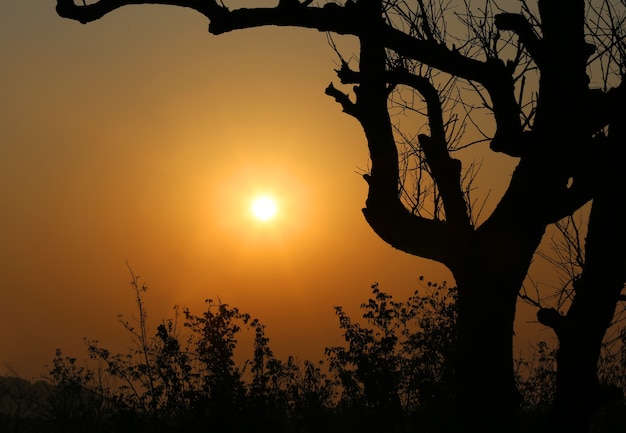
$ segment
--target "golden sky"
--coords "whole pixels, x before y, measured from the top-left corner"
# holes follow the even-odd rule
[[[41,373],[59,346],[68,355],[85,358],[83,338],[98,339],[107,347],[123,347],[128,343],[116,315],[132,313],[133,301],[125,260],[149,287],[147,302],[152,325],[171,315],[174,304],[201,314],[204,298],[218,298],[265,322],[275,354],[320,359],[325,347],[339,343],[340,334],[332,306],[341,305],[356,316],[359,303],[366,301],[374,281],[401,300],[417,289],[419,275],[438,282],[451,277],[440,265],[396,251],[377,238],[361,215],[367,188],[360,175],[368,166],[367,148],[361,129],[323,90],[335,78],[336,58],[324,34],[308,30],[270,28],[241,31],[216,37],[207,33],[207,20],[192,11],[162,6],[125,7],[88,26],[56,17],[53,0],[3,0],[0,10],[0,240],[0,375],[11,369],[28,378]],[[275,220],[262,223],[251,218],[250,201],[260,193],[276,196],[280,208]],[[500,174],[503,179],[490,187],[495,198],[507,184],[511,160],[485,159],[482,177]],[[349,51],[354,40],[338,39]]]

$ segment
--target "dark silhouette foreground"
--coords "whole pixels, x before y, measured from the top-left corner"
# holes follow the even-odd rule
[[[86,342],[91,361],[81,361],[64,355],[58,349],[46,377],[35,383],[16,377],[0,377],[0,430],[4,433],[31,432],[199,432],[203,431],[230,432],[407,432],[422,431],[448,433],[455,428],[454,367],[456,328],[456,288],[428,283],[405,302],[398,302],[374,285],[371,299],[362,305],[362,320],[355,321],[338,306],[336,312],[345,345],[327,348],[325,362],[298,362],[293,356],[282,362],[274,356],[261,323],[225,304],[207,301],[207,310],[198,316],[184,310],[184,328],[179,330],[176,319],[165,320],[153,330],[148,328],[145,301],[146,287],[133,282],[138,320],[120,320],[132,342],[127,352],[114,354],[96,342]],[[518,360],[517,383],[523,398],[522,407],[516,415],[514,431],[534,433],[550,430],[548,414],[555,392],[554,351],[542,342],[530,359]],[[596,417],[597,431],[617,432],[626,427],[626,407],[615,405]],[[606,359],[605,367],[614,376],[607,378],[623,388],[626,380],[619,358]],[[253,334],[250,347],[238,348],[237,339],[240,333]],[[236,362],[236,349],[252,357]],[[624,350],[626,338],[618,349]]]

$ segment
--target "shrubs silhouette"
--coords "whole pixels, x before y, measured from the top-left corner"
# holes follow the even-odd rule
[[[207,300],[205,311],[197,316],[189,310],[175,308],[175,317],[162,321],[152,332],[148,325],[145,298],[148,289],[134,274],[131,282],[137,315],[131,320],[118,318],[132,342],[125,353],[112,353],[96,340],[86,342],[89,359],[81,363],[57,350],[44,382],[33,384],[18,378],[0,380],[0,432],[145,432],[201,431],[230,432],[256,431],[269,432],[399,432],[414,431],[451,432],[454,409],[454,362],[456,331],[456,289],[443,284],[426,283],[420,276],[421,288],[404,302],[397,302],[376,284],[371,287],[371,298],[361,305],[361,318],[355,320],[340,306],[334,307],[345,344],[325,349],[326,361],[300,361],[291,356],[284,361],[275,357],[262,322],[220,301]],[[518,385],[524,399],[524,421],[533,432],[542,422],[528,420],[538,416],[544,418],[554,396],[555,351],[542,341],[529,359],[517,361]],[[604,359],[601,369],[616,388],[624,388],[624,351],[626,334],[622,331],[620,344]],[[242,360],[238,341],[243,332],[249,334],[251,359]],[[610,432],[605,416],[596,422]],[[616,407],[612,417],[623,416],[623,407]]]
[[[112,353],[98,341],[86,341],[91,362],[100,365],[98,372],[76,366],[75,359],[64,357],[59,350],[49,374],[55,386],[75,387],[74,397],[78,399],[85,393],[97,395],[107,410],[109,422],[125,431],[205,431],[210,424],[211,431],[238,432],[253,429],[260,431],[310,431],[311,426],[320,425],[333,404],[334,384],[324,370],[324,364],[307,361],[301,364],[293,356],[282,362],[274,356],[265,333],[265,326],[256,319],[220,301],[206,300],[204,313],[197,315],[186,309],[175,308],[175,317],[159,324],[152,335],[149,330],[145,298],[148,289],[134,274],[131,282],[137,314],[132,322],[120,317],[120,322],[130,336],[131,344],[126,353]],[[252,359],[237,363],[238,339],[242,330],[251,333],[253,342]],[[99,386],[93,379],[101,374],[107,378],[109,387]]]
[[[339,411],[353,414],[354,422],[360,422],[364,430],[387,431],[403,431],[416,424],[433,428],[437,425],[441,427],[453,407],[452,393],[456,311],[455,307],[456,289],[428,283],[431,293],[425,296],[416,291],[405,303],[393,301],[392,296],[380,290],[378,283],[372,286],[372,298],[361,306],[367,326],[353,321],[340,306],[335,308],[347,347],[334,347],[326,349],[331,371],[337,377],[342,390],[338,406]]]

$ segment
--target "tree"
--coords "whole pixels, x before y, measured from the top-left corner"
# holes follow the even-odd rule
[[[277,6],[233,9],[215,0],[99,0],[91,3],[57,0],[58,14],[87,24],[124,5],[150,3],[175,5],[193,9],[210,19],[209,32],[216,35],[240,29],[271,25],[309,28],[337,35],[355,35],[361,43],[357,69],[344,60],[337,76],[343,85],[354,85],[352,96],[331,84],[325,91],[362,125],[371,158],[371,171],[364,177],[370,187],[363,216],[379,237],[399,250],[445,264],[452,272],[458,288],[458,334],[455,367],[459,418],[468,431],[501,431],[511,424],[519,399],[514,380],[512,340],[516,301],[533,257],[547,228],[592,200],[586,246],[586,261],[567,314],[548,309],[539,310],[538,320],[553,328],[559,338],[556,417],[573,430],[583,430],[598,401],[597,361],[603,337],[626,279],[626,226],[624,152],[625,127],[623,5],[609,0],[545,0],[512,2],[425,2],[421,0],[349,0],[313,6],[313,0],[279,0]],[[472,168],[463,165],[453,152],[466,145],[462,131],[473,126],[483,132],[492,152],[501,152],[518,161],[507,189],[493,211],[479,222],[476,203],[470,200],[468,182]],[[421,115],[427,125],[419,135],[403,130],[392,119],[393,108]],[[462,30],[454,33],[451,22],[461,22]]]
[[[615,369],[615,360],[619,358],[623,349],[623,332],[622,323],[625,304],[620,305],[618,309],[613,308],[610,312],[602,311],[602,303],[597,300],[585,306],[587,317],[583,319],[575,315],[585,297],[589,295],[590,286],[586,286],[585,277],[590,271],[586,264],[587,254],[592,253],[597,261],[599,256],[592,248],[597,246],[584,241],[584,237],[589,237],[589,230],[598,229],[590,222],[585,228],[581,222],[584,215],[589,218],[589,209],[584,209],[556,224],[556,232],[552,242],[552,254],[538,253],[554,266],[561,275],[561,286],[553,293],[543,293],[533,300],[525,292],[521,296],[527,301],[538,308],[538,318],[540,322],[555,329],[560,345],[557,357],[559,368],[556,376],[557,390],[556,411],[572,410],[570,404],[580,411],[592,411],[602,405],[623,399],[622,389],[619,378],[624,375]],[[594,337],[577,341],[583,334],[572,334],[571,326],[587,326],[602,318],[606,321],[601,324],[603,330]],[[626,296],[620,293],[621,284],[616,284],[613,296],[617,295],[617,301],[626,301]],[[610,243],[607,236],[603,241],[606,249],[605,257],[611,255]],[[583,421],[592,414],[586,413],[579,418],[570,416],[571,422]],[[596,241],[601,238],[593,231],[590,238]],[[578,384],[574,378],[570,374],[580,374]],[[597,297],[610,295],[610,291],[606,293],[597,293]],[[613,374],[607,374],[605,370],[608,365]],[[558,312],[567,311],[565,318]],[[567,403],[567,399],[579,399],[575,401]],[[573,320],[573,324],[568,323],[567,317]],[[599,378],[604,379],[607,383],[599,382]],[[613,298],[611,302],[614,307],[616,302]],[[611,304],[605,301],[604,308]],[[588,332],[593,332],[593,327],[589,327]]]

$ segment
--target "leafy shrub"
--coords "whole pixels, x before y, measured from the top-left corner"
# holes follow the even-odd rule
[[[404,302],[396,301],[376,284],[371,287],[371,298],[361,305],[361,317],[355,321],[340,306],[334,307],[345,344],[326,349],[326,361],[301,363],[291,356],[284,361],[276,358],[261,322],[220,301],[206,300],[206,310],[199,315],[175,307],[175,318],[164,320],[151,332],[148,325],[145,298],[148,289],[134,275],[131,282],[137,313],[132,320],[118,319],[131,338],[126,353],[113,353],[96,341],[86,341],[90,360],[81,363],[57,350],[44,383],[31,384],[18,378],[0,378],[0,432],[161,432],[184,431],[308,433],[357,431],[366,432],[451,431],[454,405],[454,362],[456,331],[456,289],[443,284],[426,283],[421,277],[421,288]],[[555,349],[540,341],[529,359],[516,361],[517,383],[523,398],[521,421],[532,431],[538,431],[552,402],[555,385]],[[623,330],[601,360],[600,371],[604,381],[617,388],[624,388],[626,334]],[[623,405],[595,420],[600,432],[626,422]],[[252,358],[237,364],[235,358],[240,332],[250,332],[253,337]]]
[[[415,423],[432,428],[436,424],[441,424],[442,418],[453,406],[453,358],[455,341],[456,303],[456,289],[428,282],[422,290],[430,293],[422,295],[417,291],[405,303],[393,301],[392,296],[380,290],[377,284],[372,286],[372,298],[361,306],[366,326],[352,320],[340,306],[335,308],[347,347],[331,347],[326,350],[331,370],[340,383],[342,391],[338,408],[364,423],[363,428],[379,431],[400,431]]]

